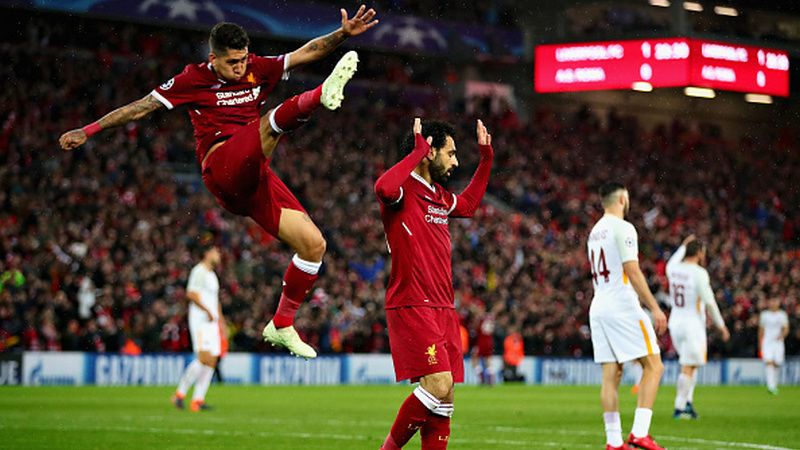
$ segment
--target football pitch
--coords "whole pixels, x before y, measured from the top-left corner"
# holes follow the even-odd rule
[[[176,410],[169,402],[172,387],[0,387],[0,449],[64,448],[77,449],[224,449],[379,449],[400,404],[410,391],[409,386],[352,386],[330,387],[276,386],[211,386],[207,400],[216,410],[200,413]],[[604,449],[604,437],[598,387],[501,386],[489,387],[458,386],[450,449]],[[694,400],[701,417],[696,421],[674,421],[671,416],[674,387],[664,387],[660,393],[651,432],[668,449],[771,449],[800,448],[800,387],[784,387],[776,398],[760,387],[698,387]],[[622,387],[620,396],[624,435],[630,430],[635,400],[628,387]],[[420,449],[417,436],[405,448]]]

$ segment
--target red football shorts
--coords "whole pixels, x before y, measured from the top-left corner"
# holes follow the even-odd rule
[[[459,318],[455,310],[451,308],[423,307],[402,307],[386,310],[386,315],[391,353],[397,381],[408,379],[415,383],[423,376],[440,372],[451,372],[454,382],[464,382],[464,364],[461,346],[461,338],[459,326]]]
[[[250,217],[271,235],[277,237],[282,207],[305,212],[304,208],[288,188],[269,167],[270,161],[263,156],[259,132],[259,121],[256,120],[241,128],[211,154],[207,159],[202,171],[202,178],[206,186],[223,208],[234,214]]]

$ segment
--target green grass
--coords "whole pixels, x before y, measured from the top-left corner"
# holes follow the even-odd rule
[[[207,399],[217,410],[201,414],[175,410],[168,400],[172,387],[81,387],[0,388],[0,449],[65,448],[86,449],[215,448],[288,450],[293,449],[378,449],[393,420],[397,408],[410,391],[409,386],[327,387],[249,387],[212,385]],[[604,448],[604,437],[598,387],[551,387],[501,386],[492,388],[458,387],[450,449],[552,449]],[[698,421],[673,421],[671,414],[674,388],[664,387],[660,393],[651,432],[662,445],[675,449],[768,448],[800,448],[800,387],[786,388],[775,398],[759,387],[699,387],[694,401],[701,417]],[[624,434],[630,430],[635,400],[624,386],[620,391]],[[405,448],[420,449],[416,438]]]

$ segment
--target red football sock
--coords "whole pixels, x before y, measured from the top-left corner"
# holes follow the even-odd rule
[[[273,319],[276,328],[284,328],[292,325],[296,313],[311,288],[318,277],[317,274],[310,274],[299,269],[292,260],[289,265],[283,279],[284,283],[283,290],[276,313]]]
[[[287,132],[295,129],[301,126],[308,120],[310,115],[320,104],[322,87],[321,85],[314,89],[292,97],[286,100],[275,108],[270,119],[272,127],[278,132]]]
[[[400,448],[407,443],[416,432],[431,416],[430,410],[412,393],[404,402],[398,412],[390,433],[382,447],[383,450],[395,450],[395,448]]]
[[[425,422],[420,431],[422,443],[421,450],[445,450],[449,441],[450,433],[450,418],[431,413],[427,421]]]

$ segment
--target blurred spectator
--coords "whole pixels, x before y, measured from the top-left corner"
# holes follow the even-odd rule
[[[0,66],[5,89],[0,96],[0,231],[0,351],[42,350],[118,351],[138,347],[142,352],[185,351],[191,347],[185,324],[185,286],[193,243],[205,230],[213,230],[225,252],[219,274],[233,351],[271,351],[259,337],[275,308],[288,253],[279,242],[267,238],[250,222],[221,211],[196,174],[191,130],[185,114],[162,112],[134,126],[102,132],[77,151],[61,153],[54,142],[62,131],[96,119],[101,113],[134,99],[197,59],[198,33],[96,21],[26,16],[17,26],[22,33],[0,46],[2,60],[29,63]],[[484,340],[499,349],[512,328],[518,327],[526,355],[590,357],[591,353],[587,316],[592,290],[584,244],[590,226],[601,213],[594,189],[612,177],[627,184],[631,193],[631,220],[640,232],[641,265],[657,297],[664,298],[667,287],[663,264],[683,237],[691,231],[709,242],[709,274],[732,338],[726,345],[712,337],[708,356],[756,356],[756,313],[770,296],[781,296],[795,331],[800,317],[800,194],[792,181],[800,170],[797,130],[754,129],[753,138],[725,140],[711,127],[690,128],[679,120],[647,130],[632,116],[615,111],[603,118],[586,108],[564,117],[542,108],[525,127],[503,107],[496,115],[482,117],[493,134],[496,157],[487,200],[474,219],[452,221],[455,301],[466,327],[474,326],[481,307],[493,315],[494,328]],[[399,158],[395,142],[409,127],[422,97],[436,105],[457,104],[417,84],[424,78],[411,70],[403,95],[385,78],[394,61],[399,68],[423,66],[433,81],[448,78],[448,67],[364,51],[365,82],[339,112],[320,114],[301,131],[284,137],[272,164],[321,226],[329,246],[318,285],[296,319],[304,337],[323,352],[388,352],[383,305],[389,258],[371,185],[384,169]],[[460,167],[450,186],[458,191],[477,162],[473,119],[463,106],[451,112],[426,107],[428,117],[439,116],[458,125]],[[304,69],[268,101],[275,103],[318,74]],[[800,333],[794,331],[786,341],[788,355],[800,353]],[[665,355],[674,354],[668,335],[660,341]],[[285,44],[269,43],[270,52],[279,53]],[[80,34],[69,20],[83,24]]]

